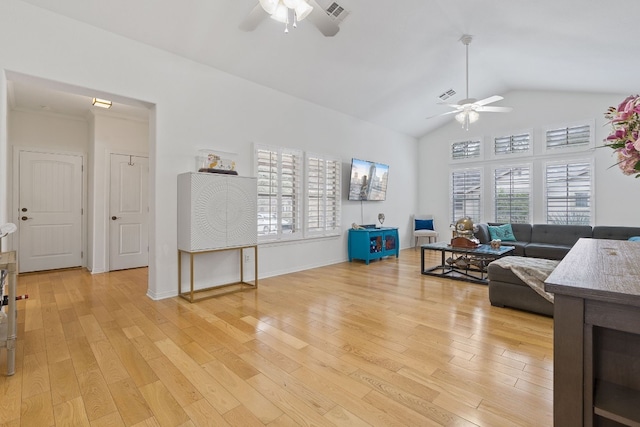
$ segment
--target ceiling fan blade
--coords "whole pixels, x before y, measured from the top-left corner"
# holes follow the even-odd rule
[[[267,13],[264,10],[260,4],[258,3],[251,11],[244,20],[240,23],[239,28],[240,30],[249,32],[255,30],[260,23],[268,17]]]
[[[440,105],[444,105],[448,106],[452,108],[461,109],[463,108],[463,105],[461,104],[457,104],[445,103],[441,102],[436,104]]]
[[[429,119],[437,117],[444,116],[452,114],[455,114],[460,112],[460,110],[455,110],[443,113],[442,113],[435,115],[426,117],[426,119]]]
[[[476,109],[476,111],[483,112],[510,112],[514,109],[511,107],[507,107],[487,106],[481,106]]]
[[[340,28],[326,13],[324,9],[314,0],[307,0],[308,4],[313,7],[313,11],[307,16],[306,20],[311,21],[318,29],[323,35],[327,37],[331,37],[338,33]]]
[[[501,96],[499,96],[495,95],[475,102],[474,104],[482,106],[485,105],[502,100],[503,99],[505,99]]]

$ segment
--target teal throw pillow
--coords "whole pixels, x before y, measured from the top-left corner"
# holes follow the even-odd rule
[[[434,220],[422,220],[416,219],[415,222],[415,230],[434,230],[433,221]]]
[[[499,226],[488,226],[490,237],[493,241],[494,240],[498,239],[502,241],[516,241],[512,228],[511,224],[504,224]]]

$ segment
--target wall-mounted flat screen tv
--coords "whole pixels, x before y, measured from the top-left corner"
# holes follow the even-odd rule
[[[384,164],[352,158],[351,166],[350,183],[348,200],[360,201],[364,200],[377,201],[381,201],[386,199],[386,195],[388,179],[389,166]]]

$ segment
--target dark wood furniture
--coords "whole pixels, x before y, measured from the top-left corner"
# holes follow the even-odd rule
[[[488,244],[481,244],[474,248],[457,247],[445,242],[439,242],[421,245],[421,273],[425,275],[429,275],[467,281],[482,284],[487,284],[487,265],[492,261],[508,254],[514,250],[514,246],[502,246],[498,249],[494,249]],[[430,268],[425,268],[425,250],[441,251],[441,264]],[[447,259],[446,255],[447,253],[451,254]]]
[[[554,328],[554,425],[566,427],[577,426],[640,426],[640,243],[624,241],[591,239],[582,238],[575,245],[546,281],[545,290],[555,293]]]

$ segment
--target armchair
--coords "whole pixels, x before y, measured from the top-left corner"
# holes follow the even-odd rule
[[[438,234],[436,230],[435,231],[433,215],[414,215],[412,216],[414,228],[414,248],[418,246],[419,238],[424,237],[428,238],[428,242],[431,243],[432,238],[437,242]]]

